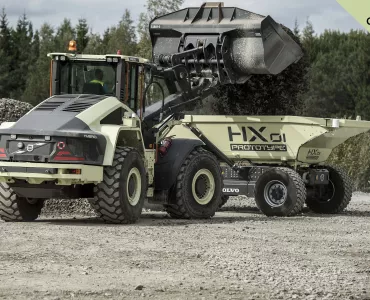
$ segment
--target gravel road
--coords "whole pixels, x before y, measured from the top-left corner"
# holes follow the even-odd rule
[[[268,218],[259,213],[250,198],[232,199],[222,211],[209,221],[193,221],[173,220],[160,212],[145,212],[142,219],[135,225],[107,225],[91,217],[78,215],[60,216],[45,215],[38,221],[31,223],[0,223],[0,299],[179,299],[370,299],[370,194],[356,193],[352,202],[344,214],[332,216],[319,216],[306,211],[300,216],[289,218]]]

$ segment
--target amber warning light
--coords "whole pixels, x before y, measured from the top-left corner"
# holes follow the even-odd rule
[[[72,40],[69,42],[69,46],[68,50],[71,51],[77,51],[77,48],[76,41]]]

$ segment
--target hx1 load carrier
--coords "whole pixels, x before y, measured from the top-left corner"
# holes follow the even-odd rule
[[[302,57],[302,51],[283,29],[270,18],[262,16],[237,8],[229,8],[215,3],[203,5],[199,8],[187,8],[155,19],[149,24],[153,48],[153,63],[141,58],[119,55],[94,55],[76,54],[74,41],[70,43],[72,53],[49,53],[52,60],[50,88],[51,96],[30,111],[17,122],[2,124],[0,128],[0,217],[6,221],[26,221],[35,220],[41,212],[45,199],[88,198],[92,206],[101,218],[112,223],[125,223],[134,222],[139,218],[146,196],[150,201],[163,203],[170,216],[185,218],[207,218],[213,216],[223,200],[223,177],[220,163],[226,156],[193,138],[168,139],[168,133],[175,126],[182,126],[182,120],[176,112],[193,105],[210,94],[221,84],[242,84],[255,74],[278,74]],[[288,193],[292,192],[288,185]]]

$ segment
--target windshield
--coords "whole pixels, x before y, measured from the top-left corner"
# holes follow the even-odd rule
[[[61,63],[60,84],[60,94],[100,94],[113,95],[115,91],[114,91],[116,79],[116,64],[110,64],[106,62],[78,61],[68,61]]]

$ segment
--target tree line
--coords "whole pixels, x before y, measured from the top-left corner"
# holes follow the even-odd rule
[[[10,98],[27,102],[35,105],[49,96],[50,60],[46,55],[51,52],[67,52],[69,40],[75,39],[77,43],[79,52],[94,54],[116,53],[118,49],[125,55],[139,56],[147,58],[151,58],[151,46],[148,28],[149,22],[153,17],[180,9],[184,0],[147,0],[146,11],[140,14],[138,26],[135,27],[130,11],[126,9],[118,23],[106,29],[103,34],[91,32],[87,20],[82,18],[78,20],[77,26],[73,26],[70,19],[65,18],[61,24],[55,29],[51,24],[45,23],[38,29],[34,31],[32,21],[28,19],[26,14],[22,14],[14,28],[10,27],[5,9],[3,8],[0,15],[0,98]]]
[[[238,114],[291,114],[321,117],[337,117],[354,118],[358,115],[370,121],[370,37],[368,32],[352,29],[349,33],[327,30],[321,34],[316,34],[312,23],[308,19],[301,31],[297,23],[291,34],[302,47],[306,56],[298,64],[290,67],[279,76],[254,76],[243,88],[227,87],[218,93],[217,109],[219,113]],[[106,29],[103,34],[91,32],[87,19],[79,19],[76,26],[72,26],[71,20],[67,18],[56,28],[46,22],[39,29],[34,30],[31,22],[25,14],[20,17],[15,27],[10,28],[5,9],[0,13],[0,98],[10,98],[25,101],[34,105],[47,98],[49,91],[49,75],[50,61],[46,53],[55,52],[65,52],[71,39],[75,39],[80,52],[94,54],[116,53],[119,48],[123,54],[151,58],[151,45],[148,28],[149,22],[153,17],[177,10],[182,6],[184,0],[147,0],[146,9],[140,16],[138,23],[135,27],[130,11],[126,9],[118,23]]]

